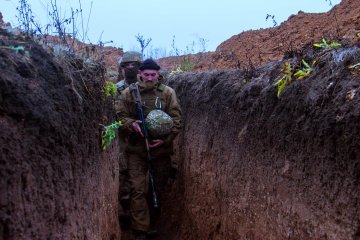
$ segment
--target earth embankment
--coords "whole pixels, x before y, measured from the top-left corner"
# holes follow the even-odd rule
[[[359,239],[360,233],[360,76],[352,74],[347,67],[359,61],[360,56],[358,47],[325,51],[309,77],[301,80],[294,80],[277,98],[277,88],[273,85],[281,76],[282,62],[272,62],[250,74],[240,70],[199,73],[178,74],[170,78],[170,83],[178,93],[184,113],[184,130],[178,140],[177,158],[181,171],[179,178],[169,195],[176,198],[169,198],[166,203],[167,212],[163,223],[166,233],[174,239],[355,239]]]
[[[101,90],[101,68],[86,68],[83,61],[73,56],[64,56],[56,60],[40,46],[29,40],[20,36],[9,35],[1,29],[0,40],[0,170],[1,175],[0,222],[0,239],[119,239],[119,227],[117,218],[118,166],[117,146],[115,145],[108,151],[102,152],[100,148],[100,124],[108,124],[112,119],[111,103],[106,101]]]

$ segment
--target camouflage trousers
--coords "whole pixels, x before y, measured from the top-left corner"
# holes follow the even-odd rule
[[[146,232],[150,230],[151,226],[154,226],[160,215],[159,210],[152,209],[152,195],[150,190],[149,192],[148,169],[147,158],[134,154],[127,154],[128,160],[128,169],[130,188],[130,214],[133,230],[144,231]],[[171,160],[170,156],[160,157],[151,159],[153,175],[154,179],[156,192],[158,197],[158,201],[161,207],[161,196],[168,181],[170,165]]]

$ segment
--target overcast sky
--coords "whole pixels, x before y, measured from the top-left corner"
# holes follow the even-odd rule
[[[138,34],[143,35],[145,39],[152,38],[148,49],[159,48],[168,52],[176,48],[183,52],[190,51],[194,48],[195,51],[203,50],[204,46],[206,51],[214,51],[218,45],[232,36],[247,30],[272,27],[274,22],[271,18],[266,21],[267,14],[273,15],[275,21],[279,24],[287,19],[290,15],[295,14],[300,10],[310,13],[326,12],[331,9],[330,3],[335,6],[342,0],[251,0],[247,1],[239,0],[223,0],[219,1],[211,0],[133,0],[80,0],[82,5],[83,13],[84,30],[86,30],[87,20],[91,9],[90,19],[88,29],[88,41],[93,43],[113,41],[106,46],[122,47],[125,51],[140,49],[135,37]],[[44,25],[50,22],[47,12],[50,7],[50,0],[27,0],[32,8],[36,21]],[[5,21],[11,22],[13,26],[18,25],[16,8],[19,4],[19,0],[0,0],[0,10],[3,14]],[[64,18],[70,16],[70,8],[79,9],[79,0],[56,0],[60,12]],[[77,20],[78,30],[82,32],[80,15]]]

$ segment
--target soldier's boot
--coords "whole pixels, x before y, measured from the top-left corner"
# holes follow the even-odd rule
[[[120,214],[119,218],[120,226],[123,231],[126,231],[130,229],[131,227],[131,219],[129,214],[123,213],[121,214]]]
[[[146,240],[147,239],[145,234],[141,235],[139,235],[135,237],[135,240]]]
[[[150,239],[157,237],[158,233],[159,232],[155,229],[153,229],[149,230],[146,234],[147,238]]]
[[[124,211],[124,212],[128,212],[130,209],[130,199],[128,195],[126,196],[125,196],[120,199],[120,203]]]
[[[120,204],[121,204],[123,211],[119,214],[119,218],[120,226],[123,231],[129,230],[131,227],[130,209],[130,199],[125,197],[120,200]]]
[[[146,234],[145,232],[141,231],[133,230],[133,234],[135,238],[135,240],[145,240],[147,239]]]

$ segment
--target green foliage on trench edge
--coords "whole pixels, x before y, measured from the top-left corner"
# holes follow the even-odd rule
[[[296,79],[300,80],[309,76],[313,70],[313,67],[311,66],[303,59],[301,63],[302,63],[303,67],[297,69],[295,73],[294,74],[295,69],[294,69],[289,62],[284,63],[281,73],[282,73],[282,77],[276,81],[277,82],[273,85],[278,87],[277,97],[278,96],[279,97],[282,92],[292,81],[292,77],[293,75]],[[314,67],[315,63],[313,63]]]
[[[113,96],[114,96],[118,93],[117,92],[116,84],[112,82],[108,81],[106,81],[104,87],[104,93],[106,97]]]
[[[115,122],[107,126],[103,126],[103,130],[101,134],[101,147],[103,151],[107,149],[111,144],[111,143],[116,136],[117,129],[122,126],[122,125],[121,121],[115,121]]]

